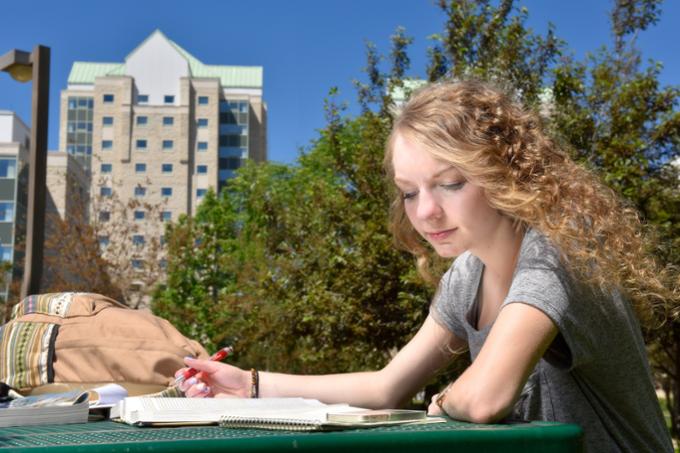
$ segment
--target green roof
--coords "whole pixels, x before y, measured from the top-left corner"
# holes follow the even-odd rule
[[[188,61],[191,77],[198,78],[219,78],[223,87],[261,88],[263,83],[263,68],[259,66],[230,66],[208,65],[204,64],[174,42],[166,38],[168,42]],[[94,84],[96,77],[107,76],[126,75],[125,63],[104,63],[74,62],[68,78],[68,84]],[[158,30],[153,33],[163,33]]]
[[[124,64],[114,63],[98,63],[78,62],[74,62],[68,78],[68,84],[90,84],[94,83],[96,77],[108,75],[113,75],[109,73],[121,71],[120,67],[124,67]]]

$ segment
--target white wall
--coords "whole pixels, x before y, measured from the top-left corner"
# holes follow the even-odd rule
[[[180,78],[190,76],[189,64],[168,41],[161,33],[157,32],[152,35],[126,59],[126,68],[127,74],[133,77],[139,94],[149,95],[149,105],[164,105],[164,95],[175,95],[174,104],[179,106]]]
[[[24,144],[26,139],[30,136],[30,131],[28,128],[19,118],[14,112],[8,111],[0,111],[0,142],[10,143],[14,142],[17,143]]]

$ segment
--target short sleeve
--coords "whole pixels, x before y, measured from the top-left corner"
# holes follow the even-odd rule
[[[547,315],[558,327],[560,335],[548,351],[545,358],[554,365],[563,368],[570,369],[590,361],[592,354],[592,338],[588,331],[587,325],[590,318],[587,305],[576,289],[569,274],[565,270],[554,248],[543,238],[534,238],[535,240],[522,250],[510,290],[503,304],[522,303],[535,307]]]

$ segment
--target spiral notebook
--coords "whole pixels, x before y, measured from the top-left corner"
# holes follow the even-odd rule
[[[415,422],[423,422],[434,421],[426,418],[424,411],[403,411],[395,410],[375,411],[354,407],[347,404],[324,404],[316,400],[300,398],[278,398],[244,399],[236,398],[214,399],[127,397],[112,409],[111,419],[139,426],[215,424],[228,428],[248,428],[313,431],[378,426]]]

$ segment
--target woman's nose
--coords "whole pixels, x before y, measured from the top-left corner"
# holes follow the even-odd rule
[[[416,213],[417,217],[422,220],[426,220],[432,218],[436,218],[440,216],[442,212],[441,207],[438,201],[434,195],[429,191],[420,191],[418,198],[418,205]]]

